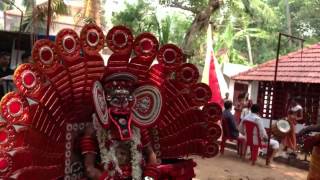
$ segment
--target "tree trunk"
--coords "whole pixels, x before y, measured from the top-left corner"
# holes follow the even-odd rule
[[[247,46],[248,50],[249,60],[250,64],[253,64],[252,52],[251,47],[250,39],[249,35],[246,35]]]
[[[94,20],[96,24],[100,26],[101,24],[100,19],[101,21],[100,17],[101,1],[99,0],[87,0],[83,2],[85,3],[84,13],[84,17],[90,18]]]
[[[290,8],[289,5],[288,0],[285,0],[286,8],[286,16],[287,22],[288,34],[291,35],[292,35],[291,24]],[[291,48],[292,44],[292,40],[290,37],[289,41],[289,45]]]
[[[195,37],[197,35],[203,30],[206,29],[210,21],[210,18],[214,11],[215,11],[219,8],[220,2],[219,0],[209,0],[208,5],[203,9],[197,13],[191,25],[187,31],[182,44],[181,46],[185,54],[190,57],[191,56],[193,55],[192,44]]]

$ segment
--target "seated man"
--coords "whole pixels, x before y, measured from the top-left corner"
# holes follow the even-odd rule
[[[242,120],[239,126],[239,129],[241,133],[245,134],[245,131],[243,123],[244,121],[248,121],[253,122],[257,124],[259,130],[253,132],[253,136],[257,137],[258,136],[257,134],[258,132],[260,136],[263,143],[267,143],[268,137],[268,136],[264,127],[263,124],[262,120],[258,114],[260,110],[260,109],[259,105],[255,104],[251,106],[251,113],[250,113],[244,117],[243,122]],[[273,139],[270,139],[270,145],[273,151],[272,152],[267,158],[268,161],[272,160],[279,148],[279,142]]]
[[[224,109],[222,116],[223,130],[224,133],[228,133],[228,138],[237,139],[238,141],[238,149],[241,156],[243,151],[244,153],[245,148],[244,143],[245,145],[245,138],[239,131],[237,127],[235,119],[231,112],[232,108],[232,101],[228,100],[224,102],[225,111]],[[240,143],[239,141],[240,139]],[[223,150],[222,151],[223,153]]]
[[[231,112],[232,108],[232,102],[229,100],[228,100],[224,102],[224,106],[225,110],[223,112],[222,116],[223,122],[224,120],[227,125],[226,128],[228,128],[227,131],[229,132],[229,136],[234,139],[237,139],[239,136],[239,130],[237,128],[236,124],[235,119]]]

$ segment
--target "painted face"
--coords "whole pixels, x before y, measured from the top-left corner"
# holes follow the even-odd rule
[[[134,98],[132,95],[132,83],[128,81],[116,81],[116,80],[106,85],[106,98],[107,104],[109,108],[109,116],[114,125],[115,125],[116,129],[118,129],[120,137],[123,140],[127,140],[131,138],[131,120],[132,122],[131,115],[131,109],[134,103]]]

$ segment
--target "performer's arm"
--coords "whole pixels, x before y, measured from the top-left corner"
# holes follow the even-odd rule
[[[160,173],[157,167],[158,164],[156,155],[154,151],[153,150],[150,140],[149,133],[147,129],[141,129],[142,143],[144,145],[143,152],[146,164],[145,165],[143,169],[143,174],[144,178],[149,177],[147,178],[151,178],[155,180],[158,180]]]
[[[155,164],[157,163],[157,159],[156,155],[153,150],[150,144],[148,145],[144,148],[144,152],[146,156],[146,163],[149,164]]]
[[[89,126],[89,127],[86,128],[84,136],[81,139],[81,151],[84,158],[84,163],[86,172],[88,177],[94,180],[98,180],[102,173],[100,170],[95,167],[95,163],[97,152],[97,145],[96,140],[94,135],[95,133],[94,128]]]

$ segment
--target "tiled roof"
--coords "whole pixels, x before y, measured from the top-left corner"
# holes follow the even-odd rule
[[[301,49],[297,51],[288,54],[279,58],[278,68],[277,75],[277,81],[290,82],[315,83],[320,83],[320,43],[309,46],[303,49],[301,54]],[[276,60],[274,59],[257,66],[247,71],[241,73],[232,77],[232,79],[237,80],[243,80],[266,81],[274,81],[274,76]]]

